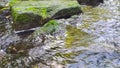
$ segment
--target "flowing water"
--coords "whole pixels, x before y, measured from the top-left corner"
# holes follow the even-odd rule
[[[60,19],[56,21],[58,21],[60,25],[57,31],[52,34],[53,35],[47,34],[45,34],[42,38],[38,35],[39,36],[34,39],[26,38],[21,37],[16,34],[15,33],[11,26],[12,21],[6,19],[4,23],[3,18],[0,24],[0,44],[1,54],[4,51],[5,56],[0,64],[1,68],[120,68],[120,19],[120,0],[105,0],[105,3],[93,8],[94,7],[86,6],[80,6],[83,11],[83,13],[79,15],[72,16],[71,18],[65,19]],[[41,43],[41,41],[44,37],[45,35],[45,39],[43,43]]]

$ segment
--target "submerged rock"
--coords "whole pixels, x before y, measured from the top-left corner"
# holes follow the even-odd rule
[[[43,25],[48,21],[52,19],[67,18],[73,15],[75,15],[81,13],[81,9],[78,3],[76,2],[78,1],[69,1],[69,2],[65,0],[60,0],[58,1],[52,0],[50,1],[16,1],[10,2],[10,4],[12,7],[12,16],[14,21],[13,26],[13,27],[16,31],[20,30],[24,30],[32,28],[39,26],[42,26]]]

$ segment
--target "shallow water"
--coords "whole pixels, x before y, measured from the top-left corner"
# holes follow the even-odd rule
[[[99,6],[92,9],[90,8],[92,7],[88,7],[84,8],[83,7],[84,13],[81,18],[82,18],[82,23],[77,23],[77,27],[78,29],[82,29],[85,32],[91,35],[95,35],[93,36],[97,38],[92,39],[92,43],[89,44],[87,48],[88,49],[82,50],[80,51],[82,51],[78,56],[74,57],[74,61],[75,60],[78,62],[76,63],[68,64],[68,68],[119,68],[120,66],[119,61],[120,63],[119,59],[120,59],[119,57],[120,53],[119,55],[120,37],[120,18],[119,20],[120,16],[119,8],[120,4],[119,1],[114,1],[110,0],[112,1],[106,1],[104,5]]]
[[[34,39],[25,38],[21,38],[15,34],[13,29],[12,29],[10,25],[11,25],[12,21],[4,23],[5,22],[0,22],[0,28],[4,29],[0,29],[0,42],[1,49],[7,52],[6,58],[4,58],[0,65],[7,68],[7,66],[11,68],[15,67],[30,68],[64,68],[62,67],[69,68],[119,68],[120,66],[120,40],[120,1],[118,0],[105,0],[105,4],[101,4],[100,6],[94,8],[89,6],[82,6],[83,14],[79,15],[72,16],[71,18],[67,19],[62,19],[56,20],[59,22],[60,26],[56,32],[52,35],[46,34],[45,37],[46,38],[43,44],[41,44],[41,37],[39,36]],[[16,45],[19,48],[20,44],[23,48],[18,49],[17,48]],[[31,39],[33,43],[30,43]],[[32,46],[33,47],[28,47],[30,46]],[[27,46],[27,47],[23,47],[25,46]],[[16,49],[18,50],[17,52]]]

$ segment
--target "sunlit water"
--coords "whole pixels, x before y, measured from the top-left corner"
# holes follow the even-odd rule
[[[7,47],[12,48],[10,45],[20,45],[25,48],[22,48],[18,49],[16,57],[14,56],[16,55],[10,53],[14,53],[8,50],[8,54],[11,56],[8,55],[6,56],[8,57],[12,56],[15,60],[9,59],[13,62],[7,61],[4,63],[2,64],[5,64],[11,67],[29,67],[38,68],[36,67],[43,68],[64,68],[62,67],[69,68],[119,68],[120,66],[120,40],[120,1],[118,0],[106,0],[104,4],[102,4],[99,6],[98,7],[82,6],[82,9],[84,13],[80,14],[81,15],[74,16],[68,19],[61,19],[57,21],[61,24],[58,30],[52,35],[54,36],[48,35],[46,35],[46,39],[42,45],[41,42],[41,37],[40,39],[39,35],[31,45],[30,42],[25,42],[29,40],[30,39],[22,39],[23,44],[18,40],[21,40],[20,37],[15,34],[10,25],[10,23],[7,23],[5,24],[1,22],[0,28],[4,28],[4,30],[0,29],[0,45],[2,50],[6,50]],[[25,47],[23,46],[28,46],[36,45],[32,48]],[[21,55],[21,52],[22,53],[24,54]]]

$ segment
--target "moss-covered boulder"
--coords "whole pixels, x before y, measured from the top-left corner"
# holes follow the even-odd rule
[[[59,25],[59,23],[55,20],[52,20],[48,21],[45,25],[34,32],[33,34],[37,36],[41,34],[52,34],[58,29]],[[38,33],[39,33],[39,34],[38,35]]]
[[[40,44],[44,43],[45,39],[46,41],[46,35],[53,35],[58,29],[59,31],[60,24],[55,20],[51,20],[49,21],[44,25],[41,27],[40,27],[36,30],[29,36],[28,35],[29,42],[34,43],[34,46],[38,45],[36,44]],[[37,42],[38,41],[40,42]],[[36,43],[35,44],[35,42],[36,42]]]
[[[77,1],[65,0],[52,0],[46,1],[48,0],[32,1],[18,1],[14,0],[10,2],[10,4],[12,7],[12,16],[14,21],[13,26],[14,29],[17,30],[24,30],[32,28],[39,26],[41,26],[45,24],[48,20],[62,18],[66,18],[71,16],[77,14],[81,13],[81,10],[79,4],[78,5]]]

